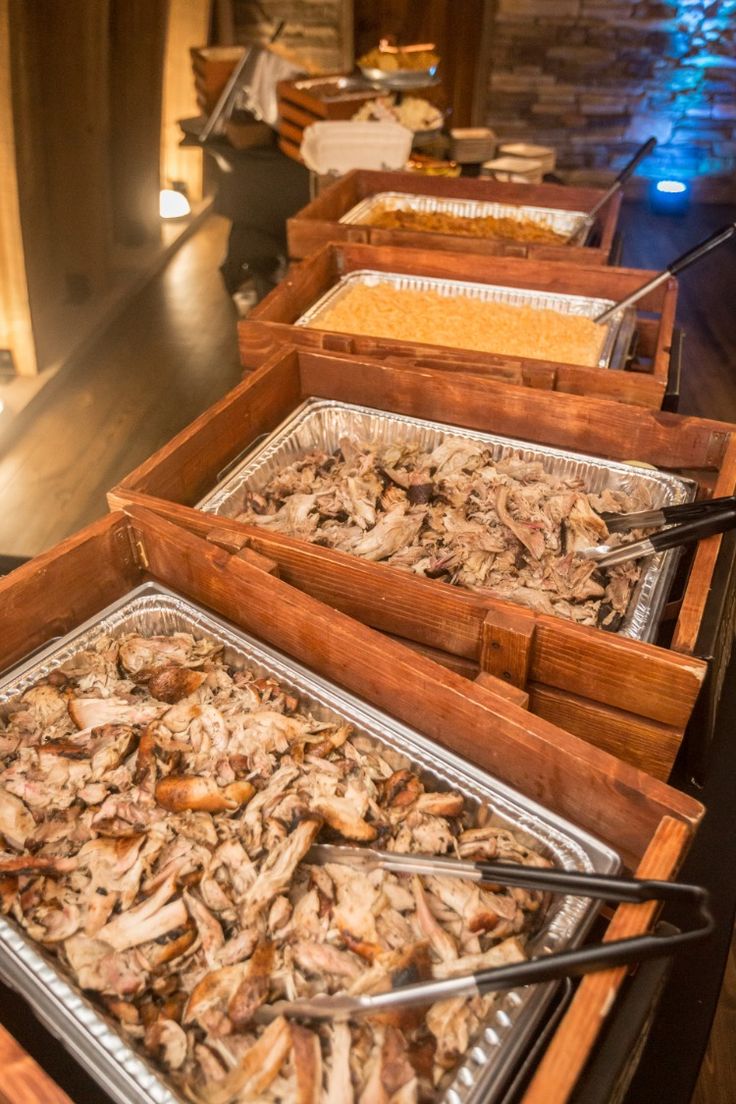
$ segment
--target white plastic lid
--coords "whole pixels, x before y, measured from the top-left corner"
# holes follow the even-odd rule
[[[399,124],[389,121],[374,122],[354,121],[322,121],[310,125],[304,131],[300,150],[302,158],[309,169],[321,175],[332,173],[344,174],[354,169],[395,170],[403,169],[410,155],[413,138],[412,132]]]

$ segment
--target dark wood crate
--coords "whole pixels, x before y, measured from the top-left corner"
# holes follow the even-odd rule
[[[704,811],[698,802],[524,711],[516,705],[416,655],[277,579],[275,566],[253,552],[229,552],[144,509],[134,508],[102,519],[0,581],[0,670],[14,666],[29,652],[67,632],[144,581],[154,579],[222,615],[250,633],[395,716],[608,842],[640,877],[673,879]],[[547,1047],[523,1104],[566,1104],[626,974],[625,967],[585,977]],[[604,934],[607,940],[632,936],[649,930],[656,916],[657,904],[619,905]],[[66,1098],[30,1058],[22,1076],[32,1099],[64,1102]]]
[[[471,368],[473,372],[539,389],[616,399],[629,403],[660,408],[666,391],[677,297],[677,280],[669,280],[637,303],[637,353],[629,370],[612,370],[458,349],[440,345],[356,335],[294,325],[297,319],[348,272],[364,269],[419,275],[620,300],[638,288],[655,274],[650,271],[503,257],[475,256],[469,258],[466,254],[345,242],[328,244],[290,269],[285,279],[238,324],[241,362],[246,369],[258,368],[281,344],[293,344],[308,349],[363,355],[378,359],[397,358],[408,365],[442,368],[449,372]]]
[[[551,184],[528,185],[467,178],[451,179],[410,173],[355,170],[334,183],[287,222],[288,255],[295,260],[302,259],[329,242],[345,241],[376,245],[445,250],[490,256],[507,256],[585,264],[608,264],[611,255],[621,203],[620,192],[611,197],[596,216],[591,245],[575,245],[528,243],[508,239],[476,238],[460,235],[401,230],[386,230],[366,225],[341,223],[340,219],[362,200],[382,192],[399,192],[415,195],[581,211],[589,211],[604,193],[600,190]]]
[[[681,602],[670,610],[671,642],[666,646],[646,644],[522,608],[500,598],[475,593],[194,509],[193,505],[218,482],[218,473],[260,436],[274,429],[307,396],[330,398],[619,460],[635,459],[698,479],[702,494],[731,494],[736,484],[736,428],[724,423],[649,411],[619,403],[562,395],[551,401],[543,392],[510,386],[467,373],[452,374],[293,349],[278,354],[127,477],[109,496],[111,505],[141,504],[228,548],[251,548],[276,562],[286,581],[388,634],[403,638],[471,678],[481,670],[510,683],[529,695],[533,711],[659,777],[668,776],[708,668],[695,652],[700,625],[715,599],[710,590],[722,538],[718,535],[700,543],[692,560]]]

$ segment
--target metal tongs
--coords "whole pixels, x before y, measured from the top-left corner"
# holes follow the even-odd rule
[[[615,314],[636,302],[671,277],[677,274],[694,263],[731,238],[736,231],[736,221],[717,231],[670,263],[665,269],[640,288],[622,300],[614,304],[593,320],[598,323],[605,323]]]
[[[619,515],[601,514],[610,532],[620,532],[637,528],[646,528],[673,522],[681,522],[641,540],[617,547],[601,545],[582,550],[578,554],[586,559],[596,561],[599,566],[611,566],[693,542],[736,527],[736,495],[721,498]]]
[[[620,190],[629,179],[643,159],[655,148],[657,139],[651,136],[637,151],[633,157],[626,165],[609,188],[586,214],[584,218],[579,222],[569,237],[566,244],[572,244],[578,241],[584,241],[587,234],[594,222],[595,216],[614,194]]]
[[[366,848],[314,845],[303,861],[314,863],[334,862],[365,870],[378,868],[398,874],[439,875],[618,902],[640,903],[655,899],[689,905],[697,920],[690,929],[671,935],[645,935],[532,958],[524,962],[483,970],[464,976],[416,983],[375,995],[323,995],[261,1006],[255,1018],[268,1021],[279,1016],[325,1021],[339,1021],[416,1005],[426,1005],[453,997],[468,997],[529,984],[549,982],[671,954],[710,935],[714,926],[707,892],[703,887],[659,881],[530,867],[512,863],[469,862],[447,857],[399,854]]]

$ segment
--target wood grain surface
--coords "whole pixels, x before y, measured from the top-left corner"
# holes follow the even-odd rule
[[[235,311],[217,271],[226,244],[227,222],[212,216],[204,228],[185,244],[167,266],[89,351],[64,368],[5,430],[0,422],[0,554],[24,556],[36,554],[106,512],[105,494],[130,468],[147,457],[239,380],[235,335]]]

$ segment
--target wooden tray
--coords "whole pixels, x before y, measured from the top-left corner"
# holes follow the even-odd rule
[[[290,270],[286,278],[238,324],[241,362],[248,370],[261,365],[278,346],[288,343],[312,349],[385,358],[401,358],[404,363],[461,370],[471,364],[473,372],[531,387],[606,398],[659,408],[666,391],[677,295],[677,281],[670,279],[637,304],[637,357],[632,370],[610,370],[457,349],[439,345],[352,335],[292,324],[346,273],[362,269],[414,274],[619,300],[640,287],[655,274],[650,271],[501,257],[472,256],[457,253],[346,243],[329,243]]]
[[[342,78],[352,79],[346,74],[336,73],[313,78],[301,78],[297,80],[282,81],[277,84],[279,146],[285,154],[302,163],[300,148],[304,129],[313,123],[326,120],[349,121],[363,104],[387,93],[373,88],[353,92],[343,97],[325,99],[309,87],[323,85]],[[434,103],[442,98],[438,86],[432,88],[412,90],[412,95],[418,95]]]
[[[340,223],[339,219],[363,200],[382,192],[397,192],[436,197],[583,211],[590,210],[603,193],[599,190],[550,184],[524,185],[469,178],[450,179],[413,174],[355,170],[334,183],[287,222],[288,255],[293,259],[302,259],[327,243],[342,241],[437,250],[447,250],[487,256],[507,256],[585,264],[608,264],[622,200],[619,192],[603,206],[596,219],[593,236],[597,244],[589,246],[554,245],[497,239],[478,239],[465,236],[401,230],[386,230],[365,225]]]
[[[107,516],[0,581],[0,670],[9,667],[56,635],[62,634],[151,577],[225,616],[254,635],[404,721],[613,845],[640,877],[668,879],[674,877],[704,810],[699,803],[545,722],[531,716],[482,687],[470,683],[299,592],[274,576],[275,566],[249,550],[230,553],[145,510],[135,509]],[[551,1040],[536,1075],[524,1097],[525,1104],[565,1104],[627,971],[622,968],[585,977]],[[635,935],[649,929],[656,913],[655,903],[617,907],[606,933],[606,939]],[[51,1094],[44,1074],[35,1066],[24,1073],[41,1100],[65,1100]]]
[[[283,579],[382,631],[408,640],[469,678],[482,669],[529,694],[533,711],[659,777],[668,776],[708,667],[692,653],[706,609],[721,537],[715,536],[698,545],[680,607],[669,611],[674,622],[670,647],[645,644],[522,608],[502,599],[473,593],[191,508],[218,480],[218,473],[262,434],[271,431],[307,396],[331,398],[620,460],[634,459],[690,475],[715,494],[731,494],[736,484],[736,428],[728,424],[643,410],[623,404],[563,395],[552,401],[543,393],[461,373],[452,374],[298,350],[283,350],[126,478],[109,496],[110,504],[141,503],[200,534],[231,548],[249,547],[277,562]]]

